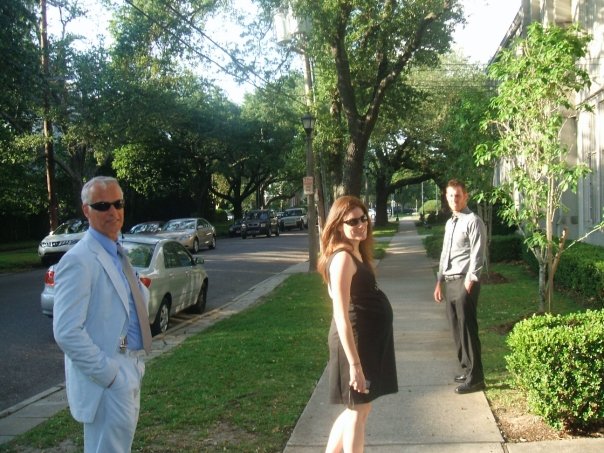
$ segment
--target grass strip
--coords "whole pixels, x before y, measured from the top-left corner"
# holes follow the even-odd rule
[[[317,274],[296,274],[289,278],[266,298],[265,302],[219,323],[188,339],[172,351],[148,363],[141,396],[141,413],[132,451],[149,452],[211,452],[238,451],[271,452],[282,451],[329,358],[326,341],[331,315],[331,307],[325,287]],[[82,450],[82,429],[65,410],[8,444],[0,446],[0,452],[18,452],[33,448],[59,448],[66,445],[73,445]]]
[[[0,251],[0,272],[12,272],[16,271],[29,270],[42,267],[42,265],[36,248],[25,248],[23,249]]]

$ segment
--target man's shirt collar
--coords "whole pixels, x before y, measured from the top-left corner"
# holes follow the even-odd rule
[[[112,240],[112,239],[94,229],[93,227],[89,227],[89,231],[91,234],[112,257],[117,257],[117,242]]]

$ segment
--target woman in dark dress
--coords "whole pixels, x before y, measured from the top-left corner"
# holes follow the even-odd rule
[[[329,369],[330,379],[330,403],[345,404],[346,408],[333,424],[325,452],[362,452],[364,448],[365,428],[367,418],[371,410],[371,401],[380,396],[397,392],[398,388],[395,363],[392,324],[392,309],[386,295],[377,288],[372,261],[373,242],[371,225],[366,207],[357,197],[344,196],[337,199],[330,210],[321,238],[323,252],[319,262],[319,270],[328,286],[333,305],[333,317],[328,341],[330,353]]]

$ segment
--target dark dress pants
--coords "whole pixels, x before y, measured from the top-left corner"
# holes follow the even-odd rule
[[[481,346],[478,329],[477,314],[478,297],[480,292],[480,282],[473,282],[470,294],[466,291],[463,278],[445,282],[446,309],[453,336],[459,362],[467,378],[466,382],[471,385],[484,381],[484,377],[481,356]]]

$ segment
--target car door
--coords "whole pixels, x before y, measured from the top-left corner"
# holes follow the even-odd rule
[[[212,236],[211,231],[209,227],[209,223],[203,218],[197,218],[197,236],[199,240],[200,244],[207,246],[211,243]]]
[[[196,303],[203,283],[203,276],[199,267],[195,265],[194,259],[191,254],[187,251],[185,247],[180,244],[176,244],[175,249],[180,265],[181,270],[186,277],[186,280],[183,285],[182,298],[182,309],[186,308]]]
[[[164,255],[165,279],[167,283],[169,291],[172,296],[172,308],[171,312],[175,313],[182,310],[187,304],[191,290],[191,273],[192,267],[190,258],[188,267],[182,257],[182,251],[187,252],[180,243],[174,242],[169,242],[164,245]]]

